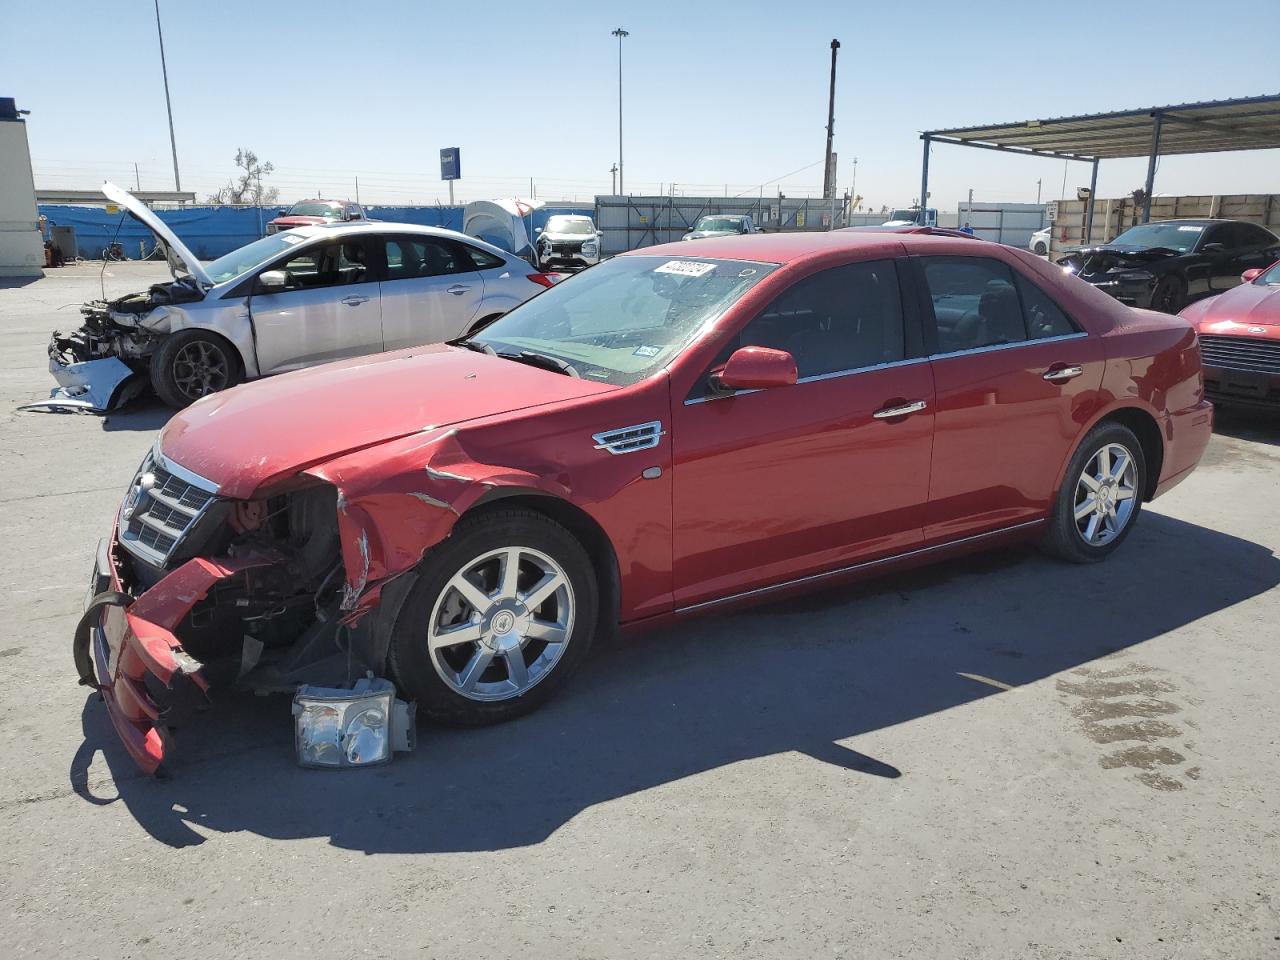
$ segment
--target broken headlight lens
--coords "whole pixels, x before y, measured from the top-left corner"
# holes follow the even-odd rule
[[[395,688],[389,680],[369,677],[358,681],[353,688],[329,688],[307,685],[299,686],[294,698],[295,744],[297,760],[302,766],[338,768],[374,765],[390,761],[393,750],[412,750],[414,738],[414,706],[395,699]]]

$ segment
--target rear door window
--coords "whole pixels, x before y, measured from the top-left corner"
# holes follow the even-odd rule
[[[1004,263],[985,257],[925,257],[920,260],[936,323],[939,353],[950,353],[1027,340],[1027,331],[1013,271]]]
[[[455,243],[461,250],[463,255],[472,263],[477,270],[485,270],[507,265],[505,260],[469,244]]]
[[[406,236],[402,235],[385,238],[387,280],[395,280],[442,276],[471,271],[475,268],[464,256],[460,244],[456,245],[444,238]]]
[[[1074,334],[1079,331],[1065,313],[1046,293],[1025,277],[1015,271],[1015,281],[1021,300],[1026,323],[1026,328],[1030,339],[1040,339]]]

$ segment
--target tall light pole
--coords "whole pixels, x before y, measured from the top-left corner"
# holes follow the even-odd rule
[[[828,120],[824,166],[824,179],[823,196],[834,199],[836,183],[832,160],[833,133],[834,123],[834,102],[837,52],[840,47],[840,43],[836,38],[830,41],[831,57],[829,103],[829,116]]]
[[[629,36],[629,32],[619,26],[610,33],[618,38],[618,107],[619,115],[618,122],[619,126],[618,131],[619,146],[617,168],[618,166],[618,195],[625,194],[623,172],[623,125],[622,102],[622,38]]]
[[[175,178],[175,190],[181,192],[181,187],[171,106],[163,39],[158,2],[155,0],[155,11],[162,66],[162,72],[168,117],[168,121]]]

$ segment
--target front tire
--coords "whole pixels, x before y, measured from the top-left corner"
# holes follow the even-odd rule
[[[449,538],[429,552],[392,630],[389,665],[399,687],[431,719],[451,725],[471,726],[502,722],[532,711],[552,696],[584,659],[597,627],[598,587],[590,559],[580,542],[563,526],[543,514],[520,508],[495,508],[461,519]]]
[[[1178,314],[1187,303],[1187,291],[1186,286],[1178,276],[1172,274],[1160,278],[1152,292],[1151,301],[1151,309],[1170,314]]]
[[[234,349],[222,338],[201,330],[184,330],[166,338],[151,357],[150,372],[152,385],[162,401],[172,407],[180,409],[207,395],[236,385],[242,376],[240,363]]]
[[[1080,444],[1072,458],[1053,506],[1045,546],[1053,554],[1069,562],[1088,563],[1101,561],[1117,549],[1135,525],[1142,507],[1142,491],[1146,489],[1146,464],[1142,448],[1133,432],[1119,423],[1103,423],[1091,430]]]

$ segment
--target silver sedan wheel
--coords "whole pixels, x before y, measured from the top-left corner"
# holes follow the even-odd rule
[[[1124,446],[1116,443],[1109,443],[1096,452],[1086,465],[1076,485],[1074,504],[1074,516],[1077,532],[1089,546],[1104,546],[1118,537],[1132,518],[1137,500],[1137,471],[1133,456]]]
[[[512,546],[489,551],[463,565],[449,580],[432,608],[427,637],[431,662],[439,677],[455,692],[471,700],[500,701],[518,697],[548,675],[563,655],[573,628],[575,603],[572,587],[562,567],[548,555],[532,548]]]

